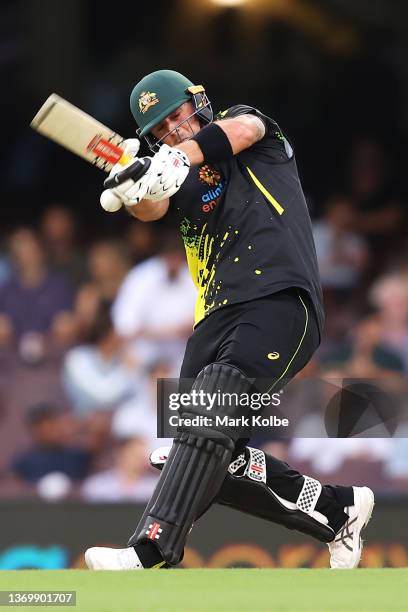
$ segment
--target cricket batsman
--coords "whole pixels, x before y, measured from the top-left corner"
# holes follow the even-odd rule
[[[124,205],[131,215],[144,222],[162,218],[170,207],[178,214],[189,267],[197,292],[194,330],[186,346],[180,379],[193,379],[192,390],[213,394],[220,390],[240,396],[253,390],[269,391],[279,389],[307,364],[320,343],[324,319],[321,289],[310,218],[298,175],[293,149],[277,123],[254,107],[238,104],[214,116],[204,88],[172,70],[159,70],[144,77],[133,89],[129,105],[138,127],[138,136],[145,139],[154,155],[142,160],[148,169],[141,178],[131,178],[133,160],[125,167],[117,165],[112,169],[113,186],[100,195],[103,209],[114,212]],[[370,519],[374,503],[374,493],[367,487],[325,485],[279,460],[247,445],[252,432],[242,419],[243,426],[217,425],[221,418],[197,426],[193,417],[208,414],[205,406],[181,406],[179,424],[172,448],[152,455],[152,464],[162,469],[157,487],[125,549],[93,547],[84,554],[90,570],[125,570],[177,565],[182,559],[187,536],[196,520],[215,502],[282,525],[328,543],[331,568],[355,568],[360,561],[362,546],[360,534]],[[213,416],[243,417],[251,411],[237,402],[229,405],[220,402],[212,407]],[[136,158],[140,140],[127,140],[127,152]]]

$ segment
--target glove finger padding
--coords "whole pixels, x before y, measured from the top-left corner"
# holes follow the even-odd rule
[[[190,166],[190,162],[186,154],[179,149],[170,147],[166,145],[162,145],[159,152],[152,160],[152,165],[147,174],[149,177],[149,183],[147,191],[144,197],[152,201],[159,201],[172,196],[177,192],[185,180],[189,172]]]
[[[120,209],[122,204],[128,206],[132,206],[140,202],[147,190],[147,173],[135,181],[130,178],[119,184],[115,187],[106,190],[101,194],[100,201],[103,208],[109,212],[115,212]],[[114,165],[109,175],[110,178],[130,167],[138,161],[138,158],[134,158],[125,165],[117,164]],[[119,206],[119,200],[121,204]]]
[[[136,157],[140,149],[140,140],[136,138],[132,138],[128,139],[123,142],[125,155],[129,156],[130,157]]]
[[[119,210],[123,204],[128,205],[128,200],[127,193],[135,184],[132,179],[128,179],[114,188],[104,190],[100,197],[100,205],[108,212],[115,212]],[[111,169],[110,177],[115,175],[118,171],[122,171],[136,162],[133,160],[124,166],[117,164]],[[115,166],[119,166],[118,170]]]
[[[103,209],[108,212],[117,212],[122,206],[124,202],[122,195],[123,189],[128,189],[133,185],[127,181],[121,185],[121,190],[106,189],[101,193],[100,202]],[[140,140],[136,138],[125,139],[123,143],[124,153],[127,156],[133,158],[125,165],[123,165],[118,163],[113,166],[109,174],[109,178],[111,178],[131,165],[136,161],[136,158],[140,148]]]

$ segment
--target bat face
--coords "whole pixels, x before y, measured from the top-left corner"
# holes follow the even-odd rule
[[[124,140],[121,136],[78,108],[56,94],[51,94],[34,117],[30,125],[35,130],[101,169],[109,173],[113,165],[117,163],[124,165],[131,159],[124,154],[122,145]]]

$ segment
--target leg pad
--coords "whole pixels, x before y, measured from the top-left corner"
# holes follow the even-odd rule
[[[149,540],[155,543],[165,561],[170,564],[177,564],[182,557],[186,538],[195,520],[210,505],[217,494],[224,480],[235,446],[235,441],[243,434],[241,430],[236,431],[231,427],[218,426],[214,425],[196,428],[183,427],[176,437],[154,493],[134,534],[129,541],[130,546]],[[250,391],[251,383],[238,369],[222,364],[212,364],[201,371],[192,388],[214,394],[220,390],[238,394]],[[213,414],[233,416],[240,407],[238,402],[235,409],[231,406],[214,405]],[[199,414],[196,407],[186,407],[182,413],[189,415]]]

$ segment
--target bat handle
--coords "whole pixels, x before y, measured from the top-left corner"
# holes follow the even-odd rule
[[[109,189],[115,187],[123,183],[129,179],[136,181],[140,178],[146,173],[149,168],[151,164],[151,157],[144,157],[136,160],[133,164],[109,178],[105,179],[104,184],[104,188]]]

